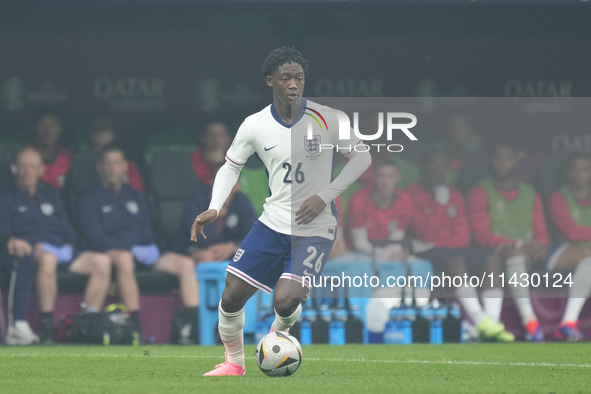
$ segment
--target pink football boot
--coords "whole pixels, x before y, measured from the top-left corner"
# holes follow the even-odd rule
[[[226,362],[216,365],[214,370],[204,374],[204,376],[240,376],[245,375],[245,368],[233,363],[228,362],[227,354],[225,353]]]

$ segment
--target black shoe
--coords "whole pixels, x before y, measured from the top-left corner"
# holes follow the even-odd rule
[[[53,327],[44,327],[41,332],[40,339],[40,343],[43,344],[53,344],[55,341],[55,336]]]

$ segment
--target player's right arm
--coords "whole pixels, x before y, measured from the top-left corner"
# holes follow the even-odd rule
[[[225,164],[221,167],[216,176],[213,185],[211,202],[208,210],[198,215],[195,220],[191,229],[191,240],[197,243],[197,232],[199,232],[203,238],[206,238],[202,228],[212,223],[218,217],[219,213],[230,194],[239,177],[241,170],[248,159],[255,151],[251,141],[250,131],[245,120],[240,127],[231,146],[227,151]]]
[[[13,237],[13,213],[16,212],[16,205],[8,192],[0,194],[0,239],[7,240],[7,250],[10,255],[15,255],[20,258],[22,258],[31,254],[33,249],[31,245],[25,240]]]

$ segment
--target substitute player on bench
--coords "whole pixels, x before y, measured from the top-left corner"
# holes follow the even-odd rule
[[[568,185],[561,190],[556,192],[550,197],[548,204],[550,215],[555,225],[559,230],[564,242],[550,253],[548,264],[548,271],[573,271],[573,283],[569,291],[569,296],[563,318],[555,334],[559,339],[571,341],[579,341],[583,339],[583,335],[578,328],[578,317],[587,299],[591,293],[591,160],[587,155],[575,154],[568,160],[566,172]]]

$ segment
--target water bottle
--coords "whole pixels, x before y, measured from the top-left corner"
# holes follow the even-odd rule
[[[345,309],[346,307],[346,298],[342,297],[340,297],[336,299],[336,302],[335,309]]]
[[[466,336],[466,332],[464,324],[464,322],[461,318],[461,311],[460,307],[457,303],[453,302],[451,306],[451,315],[455,320],[458,324],[460,329],[460,343],[465,343]]]
[[[344,345],[346,336],[345,329],[345,323],[347,320],[347,311],[344,309],[337,309],[334,314],[333,320],[330,322],[329,329],[329,344],[334,345]]]
[[[399,324],[399,328],[403,335],[403,344],[412,344],[412,325],[416,318],[416,309],[407,307],[402,309],[402,319]]]
[[[329,344],[329,324],[332,319],[332,311],[328,308],[322,305],[319,312],[319,317],[312,325],[312,339],[314,344]]]
[[[430,331],[431,323],[433,319],[433,311],[428,304],[427,306],[418,310],[417,316],[412,326],[413,332],[413,343],[430,343]]]
[[[461,312],[460,308],[458,304],[454,302],[450,305],[448,313],[446,318],[442,321],[443,337],[443,342],[448,343],[465,343],[465,333],[464,324],[461,318]]]
[[[431,323],[430,336],[430,343],[435,344],[439,344],[443,343],[443,337],[442,320],[446,318],[447,314],[447,310],[441,307],[433,310],[434,314],[434,318]]]
[[[363,321],[361,319],[361,308],[357,305],[352,305],[349,310],[349,314],[345,324],[346,343],[366,343],[367,335],[364,331],[368,331],[364,327]]]
[[[302,321],[300,327],[300,343],[303,345],[312,345],[312,324],[317,320],[316,311],[313,309],[305,309],[302,313]]]
[[[390,312],[390,320],[386,324],[384,332],[384,344],[399,344],[404,343],[404,334],[401,330],[401,321],[403,312],[401,308],[393,308]]]

